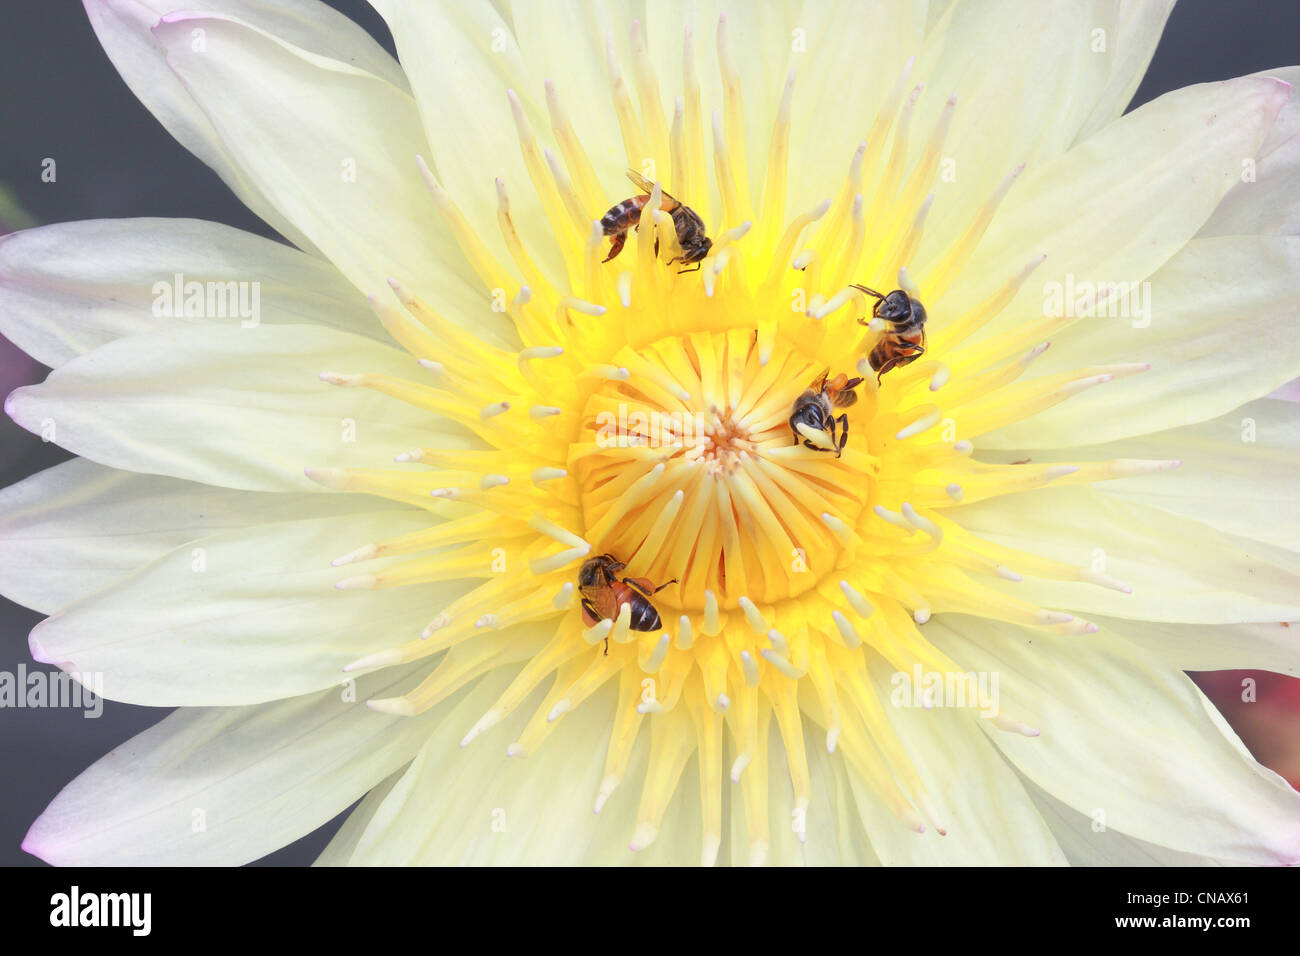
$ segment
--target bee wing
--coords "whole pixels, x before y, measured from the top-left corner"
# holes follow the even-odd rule
[[[838,408],[847,408],[853,406],[858,400],[858,394],[848,387],[837,392],[832,402],[833,405]],[[858,383],[861,383],[859,378]]]
[[[821,374],[818,378],[814,380],[810,387],[815,392],[820,392],[824,389],[830,370],[828,366]]]
[[[654,188],[654,184],[632,169],[627,169],[627,176],[635,185],[647,194],[651,194]],[[682,204],[667,192],[661,188],[663,203],[661,207],[663,211],[671,212]]]
[[[583,590],[582,604],[584,611],[595,617],[596,621],[616,618],[619,611],[619,604],[616,593],[612,587],[604,587]]]

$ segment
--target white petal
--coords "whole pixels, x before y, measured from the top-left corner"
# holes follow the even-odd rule
[[[948,513],[963,526],[996,543],[1108,574],[1133,587],[1132,595],[1086,583],[1050,581],[1026,576],[1021,583],[982,578],[989,586],[1044,607],[1095,613],[1128,619],[1196,623],[1276,622],[1300,619],[1300,560],[1294,553],[1227,535],[1196,521],[1110,496],[1089,487],[1049,488],[954,509]]]
[[[1082,567],[1092,567],[1129,584],[1131,595],[1079,581],[1052,581],[1027,577],[1017,583],[987,578],[988,586],[1042,606],[1141,620],[1212,624],[1300,619],[1300,560],[1294,553],[1226,535],[1198,522],[1082,487],[1042,489],[1009,499],[995,499],[949,511],[959,523],[991,541]]]
[[[1171,849],[1237,863],[1258,864],[1296,863],[1300,858],[1300,795],[1276,774],[1253,761],[1237,737],[1186,675],[1103,631],[1086,638],[1045,638],[1022,629],[971,618],[940,615],[927,624],[927,637],[968,670],[1000,673],[1001,702],[1009,713],[1042,731],[1034,739],[986,728],[993,741],[1024,775],[1073,809],[1127,835]]]
[[[1005,176],[1019,163],[1027,163],[1032,172],[1067,150],[1107,84],[1119,49],[1110,43],[1102,53],[1095,50],[1097,30],[1113,41],[1118,13],[1115,2],[1024,3],[1019,0],[980,0],[955,3],[926,39],[910,80],[927,84],[917,104],[909,139],[911,156],[918,157],[950,96],[957,94],[956,108],[942,153],[952,177],[934,182],[935,201],[926,221],[927,242],[918,250],[918,261],[952,243]],[[856,29],[872,31],[872,17],[863,16]],[[891,86],[899,66],[886,67]],[[903,55],[917,52],[903,41]],[[1012,194],[1030,186],[1026,181],[1017,185]]]
[[[494,178],[504,179],[510,196],[512,217],[531,254],[547,269],[555,281],[561,281],[562,265],[539,198],[526,171],[506,91],[514,88],[534,131],[547,139],[550,126],[543,100],[542,78],[529,75],[514,34],[495,7],[483,0],[461,3],[394,3],[389,0],[376,0],[375,5],[387,22],[413,90],[429,143],[426,158],[431,157],[439,180],[489,249],[504,263],[510,260],[496,221],[498,201]],[[583,113],[581,96],[599,96],[596,90],[566,90],[570,112]],[[590,212],[593,220],[604,214],[602,209]]]
[[[353,697],[345,687],[273,703],[239,708],[183,708],[110,752],[64,788],[30,829],[22,847],[54,865],[239,865],[264,856],[321,826],[410,759],[459,695],[417,717],[396,717],[367,709],[365,699],[406,691],[428,671],[427,665],[360,677]]]
[[[767,866],[879,866],[882,862],[871,842],[869,828],[881,819],[861,810],[843,753],[828,754],[825,745],[825,728],[805,718],[804,729],[811,804],[797,815],[784,744],[774,721],[768,736],[766,807],[768,842],[762,862]],[[723,779],[724,821],[729,817],[729,828],[724,824],[724,838],[718,861],[728,861],[733,866],[752,866],[750,837],[744,787]],[[697,763],[690,763],[680,785],[695,789]],[[803,841],[796,835],[796,824],[803,826]],[[752,763],[744,772],[749,775],[758,769]],[[881,808],[883,815],[896,824],[894,818]]]
[[[588,214],[592,220],[631,191],[623,172],[629,165],[641,169],[649,159],[666,172],[669,159],[647,143],[651,156],[628,156],[616,116],[606,61],[606,36],[610,37],[637,115],[641,113],[630,33],[638,20],[658,82],[659,109],[670,124],[674,99],[683,92],[683,32],[689,27],[695,34],[696,72],[701,83],[707,177],[712,181],[710,111],[722,108],[721,84],[715,48],[719,13],[727,12],[731,47],[743,90],[748,163],[756,194],[761,187],[772,118],[781,91],[796,18],[790,5],[765,3],[656,3],[643,10],[629,2],[516,3],[506,15],[487,2],[415,5],[378,0],[414,88],[437,161],[439,176],[473,223],[492,223],[496,214],[496,197],[489,178],[498,175],[507,182],[519,232],[555,275],[560,268],[551,235],[523,163],[506,96],[513,89],[542,147],[556,150],[543,84],[552,80],[606,195]],[[682,197],[715,222],[717,193],[710,186],[710,195]],[[490,228],[480,235],[502,256],[500,240]],[[639,116],[643,131],[649,128],[648,116]]]
[[[1266,670],[1293,676],[1300,676],[1300,623],[1271,621],[1233,624],[1188,624],[1147,621],[1140,622],[1099,616],[1095,619],[1101,628],[1167,663],[1174,668],[1185,671],[1206,671],[1248,669]]]
[[[168,478],[116,470],[79,458],[54,466],[0,491],[0,589],[11,601],[50,614],[79,598],[102,589],[175,548],[220,531],[280,521],[401,509],[391,502],[361,494],[282,494],[236,491]]]
[[[807,843],[802,848],[802,863],[811,866],[880,866],[880,858],[873,847],[849,779],[850,771],[841,754],[826,753],[826,748],[811,745],[806,749],[814,801],[807,814]],[[773,765],[780,768],[785,758]]]
[[[1292,85],[1291,95],[1255,159],[1253,170],[1243,163],[1241,179],[1225,197],[1201,231],[1202,236],[1245,234],[1300,235],[1300,140],[1300,93],[1295,89],[1300,82],[1300,67],[1286,67],[1281,69],[1265,71],[1256,75],[1276,77]]]
[[[404,774],[406,765],[370,789],[354,810],[348,816],[318,858],[314,861],[313,866],[345,866],[355,851],[357,843],[376,811]]]
[[[1300,492],[1296,484],[1300,468],[1300,408],[1295,403],[1266,398],[1241,406],[1223,416],[1191,425],[1087,447],[1044,451],[1037,448],[981,453],[982,460],[1011,462],[1031,457],[1034,463],[1119,459],[1182,460],[1181,468],[1106,482],[1101,488],[1110,495],[1202,521],[1216,529],[1292,550],[1300,550]]]
[[[43,384],[17,389],[6,401],[6,412],[22,426],[37,433],[53,428],[52,440],[78,454],[110,466],[250,490],[293,491],[322,490],[302,473],[305,467],[374,467],[391,460],[397,452],[430,443],[435,437],[457,442],[453,427],[396,400],[366,389],[331,386],[318,379],[322,371],[364,371],[422,380],[418,364],[406,354],[361,337],[320,326],[265,326],[249,329],[234,327],[191,327],[118,339],[59,368]]]
[[[907,828],[860,782],[856,787],[873,846],[885,865],[1061,865],[1065,860],[1047,825],[1040,817],[1013,769],[980,732],[981,719],[971,710],[939,706],[927,709],[893,705],[893,668],[874,654],[871,658],[873,684],[895,733],[925,784],[946,829],[946,837],[927,824],[927,832],[919,834]]]
[[[1123,377],[979,439],[982,448],[1061,447],[1107,441],[1188,424],[1221,415],[1269,393],[1300,373],[1300,236],[1231,236],[1192,240],[1145,283],[1133,285],[1127,306],[1120,293],[1114,316],[1082,317],[1056,339],[1034,366],[1034,375],[1052,374],[1094,364],[1149,362],[1152,368],[1141,374]]]
[[[241,174],[255,184],[364,294],[378,294],[392,275],[433,304],[447,308],[453,321],[473,317],[485,331],[508,335],[504,317],[490,310],[490,295],[479,286],[441,219],[419,175],[414,157],[429,152],[412,98],[404,89],[344,61],[319,56],[233,18],[174,12],[153,27],[171,66],[216,129]],[[204,48],[195,50],[191,31],[204,30]]]
[[[310,242],[279,212],[264,190],[241,171],[212,123],[167,65],[164,52],[149,29],[177,5],[171,0],[85,0],[86,12],[101,44],[130,89],[179,142],[211,167],[248,207],[301,248],[310,248]],[[284,0],[277,5],[245,0],[191,0],[184,9],[228,12],[314,53],[351,63],[400,87],[406,82],[392,58],[361,28],[336,11],[314,0]]]
[[[1269,397],[1281,401],[1296,402],[1300,402],[1300,378],[1293,380],[1270,394]]]
[[[153,706],[224,706],[249,704],[316,691],[342,681],[344,665],[365,655],[417,639],[431,617],[470,587],[463,581],[385,590],[337,590],[333,585],[344,576],[329,560],[366,542],[414,532],[430,525],[428,515],[396,504],[390,511],[273,523],[213,535],[181,546],[113,585],[71,605],[39,624],[31,633],[32,656],[70,672],[102,675],[102,695],[110,699]],[[375,571],[402,559],[389,558],[358,565],[357,573]]]
[[[1174,0],[1121,0],[1119,14],[1113,35],[1105,37],[1106,53],[1110,58],[1110,69],[1106,84],[1083,125],[1076,135],[1076,141],[1081,141],[1103,128],[1123,113],[1140,84],[1174,5]]]
[[[925,31],[927,36],[935,30],[943,21],[949,10],[957,0],[930,0],[926,5],[926,12]]]
[[[533,129],[544,146],[557,150],[543,84],[551,80],[598,177],[608,193],[609,206],[630,194],[632,189],[625,176],[628,161],[611,95],[611,86],[606,67],[606,34],[612,34],[626,81],[631,85],[633,74],[629,51],[629,31],[636,15],[632,3],[621,0],[590,2],[583,0],[557,0],[546,3],[518,2],[511,7],[511,44],[517,44],[521,68],[507,76],[500,65],[483,92],[485,116],[494,119],[494,127],[478,135],[494,138],[480,149],[499,142],[507,161],[512,204],[517,193],[532,191],[519,160],[520,148],[505,97],[505,88],[513,88],[527,108]],[[484,35],[480,28],[471,31],[448,29],[439,43],[453,44],[468,57]],[[660,77],[661,91],[671,112],[671,95],[681,83],[680,24],[672,36],[678,40],[676,74]],[[425,112],[430,121],[435,112],[459,108],[434,98]],[[465,189],[482,189],[471,169],[464,177]],[[407,25],[428,13],[399,15]],[[672,38],[651,36],[653,49]],[[537,209],[535,197],[524,195],[531,208]],[[653,21],[657,4],[643,14]],[[593,219],[600,217],[604,208],[590,211]],[[491,63],[500,58],[500,53],[488,53]],[[430,76],[425,83],[447,82]],[[501,164],[503,159],[493,156],[493,163]]]
[[[0,332],[46,366],[56,367],[115,338],[196,323],[233,324],[248,322],[322,324],[389,341],[363,298],[328,261],[221,224],[190,219],[128,219],[63,223],[13,233],[0,239]],[[200,318],[184,315],[184,282],[214,283],[213,311],[207,311],[207,285],[203,291],[204,313]],[[182,295],[175,295],[176,275],[180,274]],[[244,283],[231,290],[228,282]]]
[[[667,123],[671,125],[675,98],[685,95],[684,59],[685,31],[691,30],[695,54],[694,71],[700,85],[706,180],[710,182],[711,222],[720,221],[721,209],[714,173],[712,114],[715,109],[725,122],[726,112],[717,40],[720,17],[725,13],[727,44],[740,84],[744,117],[747,169],[734,171],[748,176],[753,201],[758,207],[766,174],[772,126],[789,70],[798,69],[793,115],[795,120],[810,119],[809,92],[829,70],[817,61],[828,52],[822,36],[825,19],[810,3],[801,8],[792,3],[671,0],[647,4],[644,21],[650,54],[660,85]],[[828,186],[818,180],[823,169],[833,167],[842,178],[854,145],[837,157],[829,150],[819,153],[799,134],[791,134],[790,208],[798,208],[810,192],[817,195],[807,205],[819,202]],[[633,84],[636,73],[626,41],[632,15],[630,11],[615,32],[622,68],[629,84]],[[897,22],[891,4],[879,4],[872,15],[886,32]],[[799,161],[813,153],[818,165],[810,169]],[[701,207],[710,208],[706,197],[692,197]],[[715,233],[740,223],[719,223]],[[859,72],[869,87],[875,77]],[[852,127],[843,134],[856,144]],[[796,43],[810,52],[796,53]],[[847,76],[840,75],[840,83],[851,82]]]
[[[497,96],[487,106],[499,114],[505,108],[503,84],[520,83],[514,92],[529,103],[536,132],[549,142],[552,138],[543,85],[546,80],[553,81],[579,136],[599,174],[612,172],[617,178],[605,183],[611,187],[625,185],[621,134],[611,102],[605,59],[606,33],[612,33],[626,71],[631,69],[626,60],[628,32],[636,15],[627,1],[585,3],[581,0],[554,0],[546,3],[524,2],[511,4],[509,25],[497,21],[484,2],[476,16],[491,24],[485,35],[491,40],[491,29],[504,29],[520,60],[509,60],[510,75],[500,66],[492,84],[499,87]],[[443,43],[457,43],[468,58],[472,49],[482,49],[483,27],[447,29]],[[388,4],[404,32],[414,30],[417,19],[430,14],[399,11],[396,5]],[[519,153],[518,141],[509,144],[512,156]],[[681,73],[679,44],[676,77]],[[656,38],[666,43],[668,36]]]
[[[1056,159],[1027,170],[1008,195],[975,254],[950,291],[930,306],[930,315],[936,325],[953,320],[988,297],[1038,255],[1048,256],[1020,293],[983,334],[995,335],[1042,315],[1047,283],[1083,282],[1142,282],[1173,256],[1194,235],[1239,176],[1242,158],[1256,154],[1287,96],[1287,85],[1275,79],[1242,78],[1174,91],[1126,115]],[[926,268],[916,270],[924,295]]]
[[[504,753],[542,699],[538,693],[464,749],[457,745],[462,736],[492,705],[512,677],[503,670],[483,678],[429,738],[423,749],[372,817],[349,862],[355,865],[470,864],[521,862],[556,864],[579,859],[600,820],[590,809],[599,784],[604,760],[602,738],[608,735],[613,695],[605,691],[586,701],[578,712],[564,716],[538,754],[510,759]],[[558,849],[557,857],[541,851]],[[630,839],[631,828],[622,837]]]
[[[508,758],[505,752],[543,698],[535,693],[500,723],[461,749],[459,739],[493,704],[510,678],[489,674],[443,723],[374,814],[349,861],[352,865],[527,865],[696,864],[700,854],[700,821],[696,788],[685,773],[658,838],[649,848],[634,853],[627,848],[634,830],[648,748],[648,727],[644,726],[623,781],[598,816],[591,809],[600,785],[616,693],[610,684],[561,719],[535,754]]]
[[[1220,862],[1211,858],[1172,850],[1130,837],[1104,826],[1100,818],[1095,819],[1075,811],[1029,780],[1022,776],[1027,791],[1034,801],[1036,808],[1048,824],[1071,865],[1078,866],[1124,866],[1128,867],[1177,866],[1217,866]]]

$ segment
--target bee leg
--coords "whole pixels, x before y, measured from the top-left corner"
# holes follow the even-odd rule
[[[604,641],[604,649],[603,656],[608,656],[609,639],[607,636]]]
[[[849,423],[847,418],[847,414],[843,414],[837,420],[841,428],[840,436],[835,457],[839,458],[848,440],[849,428]]]
[[[659,241],[657,233],[654,244],[654,251],[656,258],[659,253]]]
[[[830,438],[831,448],[822,450],[835,451],[837,459],[839,456],[837,434],[837,420],[832,417],[828,417],[823,422],[823,430],[827,432]]]
[[[673,579],[657,587],[647,578],[624,578],[622,582],[642,594],[642,596],[648,597],[652,596],[672,584],[678,583],[678,579]]]
[[[648,596],[653,593],[653,584],[647,578],[623,578],[621,582],[627,585],[639,593],[643,596]]]
[[[702,262],[696,262],[694,268],[688,268],[679,270],[679,274],[683,274],[691,272],[695,272],[699,271],[702,267]]]
[[[608,262],[617,257],[624,247],[626,240],[626,231],[618,233],[611,237],[611,247],[609,252],[603,262]]]

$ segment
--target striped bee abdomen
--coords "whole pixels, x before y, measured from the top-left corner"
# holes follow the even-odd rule
[[[647,196],[640,196],[627,199],[610,208],[600,220],[604,235],[610,236],[625,232],[637,224],[643,207],[648,200]]]
[[[630,602],[630,629],[634,631],[653,631],[661,629],[662,625],[660,617],[655,607],[647,600],[638,594]]]

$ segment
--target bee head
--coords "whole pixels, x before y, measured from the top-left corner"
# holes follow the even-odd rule
[[[926,309],[919,299],[909,296],[911,304],[914,324],[918,326],[922,325],[926,322],[927,316]]]
[[[713,244],[711,239],[705,236],[692,246],[683,257],[683,261],[690,263],[699,261],[706,257],[710,250]]]
[[[873,313],[874,316],[896,324],[905,321],[912,315],[914,302],[918,308],[921,304],[899,288],[893,291],[876,303]]]

